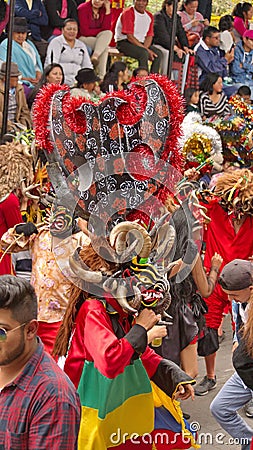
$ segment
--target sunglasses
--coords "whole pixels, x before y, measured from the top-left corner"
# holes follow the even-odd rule
[[[20,328],[25,325],[26,325],[27,322],[24,323],[10,330],[8,330],[8,331],[1,327],[0,328],[0,342],[3,342],[7,340],[8,333],[12,332]]]

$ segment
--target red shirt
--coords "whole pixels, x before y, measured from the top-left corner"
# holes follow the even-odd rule
[[[94,19],[92,12],[92,8],[91,1],[88,2],[80,4],[78,8],[79,32],[79,36],[83,36],[88,37],[92,36],[95,37],[102,31],[111,29],[111,20],[112,16],[111,13],[106,15],[105,13],[106,11],[103,5],[99,10],[99,19]]]
[[[19,200],[12,192],[7,198],[0,203],[0,238],[8,229],[13,227],[17,224],[23,222],[20,210]],[[11,255],[6,254],[0,263],[0,275],[13,274],[13,269],[11,261]],[[0,250],[0,256],[2,256],[2,252]]]

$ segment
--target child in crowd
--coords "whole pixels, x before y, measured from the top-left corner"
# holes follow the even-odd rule
[[[220,18],[218,27],[220,32],[220,41],[219,48],[225,52],[225,53],[230,51],[233,46],[235,42],[234,34],[233,29],[234,31],[233,24],[233,16],[229,15],[225,15]]]
[[[186,103],[186,114],[190,112],[195,112],[200,113],[200,110],[198,105],[199,103],[199,90],[197,90],[194,88],[186,88],[185,91],[184,95]]]
[[[141,66],[138,67],[133,70],[132,77],[134,79],[138,77],[139,78],[143,78],[149,75],[149,73],[145,67]]]
[[[244,99],[244,102],[250,105],[252,105],[251,96],[251,89],[246,85],[242,85],[238,90],[236,94],[236,95],[240,96],[243,101]]]
[[[95,73],[93,69],[85,68],[79,70],[75,78],[77,81],[77,86],[71,89],[71,95],[75,97],[80,97],[80,96],[92,101],[94,103],[98,103],[105,94],[102,93],[99,86],[96,82],[100,81],[98,77]]]

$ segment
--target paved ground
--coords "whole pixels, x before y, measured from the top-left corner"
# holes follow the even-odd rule
[[[232,366],[231,359],[232,335],[229,316],[227,316],[224,323],[225,339],[221,344],[217,359],[217,368],[216,372],[217,378],[217,388],[212,391],[207,395],[200,397],[195,397],[194,402],[188,400],[182,403],[183,410],[191,415],[189,422],[194,426],[193,421],[200,429],[199,434],[200,432],[199,438],[202,442],[201,449],[208,450],[220,450],[224,449],[235,450],[240,450],[241,446],[240,445],[232,444],[229,441],[230,436],[225,433],[220,427],[210,413],[209,406],[212,400],[218,391],[234,371]],[[199,358],[199,376],[196,381],[199,381],[205,374],[204,358]],[[247,418],[246,417],[243,411],[240,411],[241,415],[245,418],[249,424],[253,427],[253,419]],[[223,438],[221,434],[225,435]]]

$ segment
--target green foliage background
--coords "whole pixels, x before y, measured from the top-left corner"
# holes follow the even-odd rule
[[[237,2],[238,1],[232,0],[213,0],[212,3],[212,13],[213,15],[217,15],[230,14],[231,13],[234,6]],[[148,9],[153,13],[161,9],[162,0],[149,0]],[[126,0],[126,4],[124,5],[129,6],[133,4],[132,0]]]

